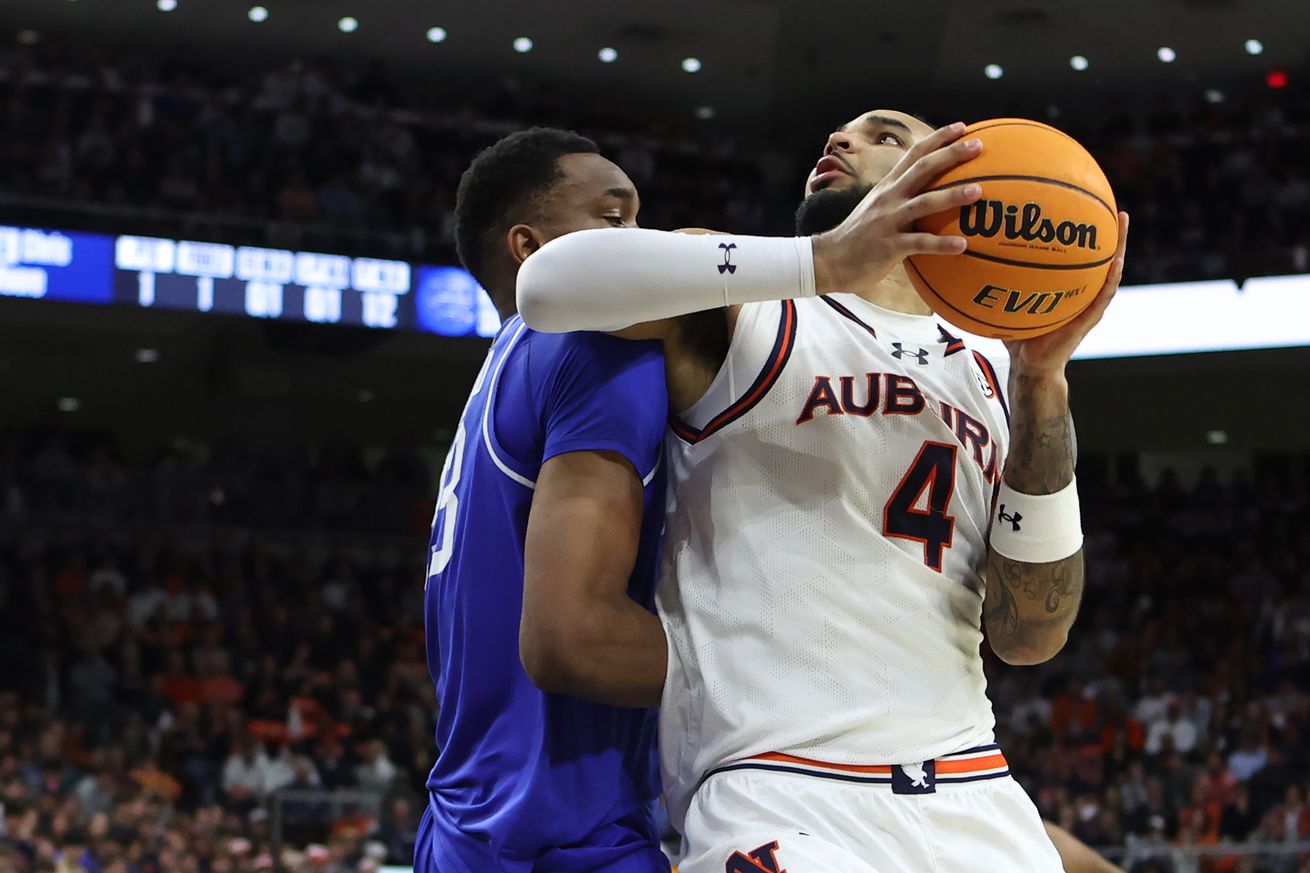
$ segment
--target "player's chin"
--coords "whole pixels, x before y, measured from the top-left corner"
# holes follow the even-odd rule
[[[807,197],[825,191],[835,191],[847,189],[859,183],[854,177],[848,174],[840,173],[833,173],[817,178],[809,183],[807,187]]]

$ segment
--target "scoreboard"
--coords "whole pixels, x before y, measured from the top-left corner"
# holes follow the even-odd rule
[[[0,295],[224,314],[231,316],[347,325],[386,330],[417,330],[448,336],[493,336],[500,323],[493,305],[471,275],[458,267],[418,265],[403,261],[131,235],[112,236],[18,227],[0,227]]]
[[[458,267],[270,248],[128,235],[116,236],[0,225],[0,296],[191,311],[240,317],[355,326],[380,330],[409,330],[445,336],[493,337],[501,324],[489,297],[468,272]],[[1254,277],[1239,283],[1231,279],[1125,287],[1073,357],[1084,359],[1310,346],[1310,274]],[[1007,357],[1002,342],[963,335],[971,346],[1002,361]]]

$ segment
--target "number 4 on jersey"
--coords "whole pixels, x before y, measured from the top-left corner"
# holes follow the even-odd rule
[[[930,441],[925,442],[885,506],[884,535],[923,543],[925,564],[936,571],[941,572],[944,552],[953,542],[954,519],[947,511],[953,495],[957,446]]]

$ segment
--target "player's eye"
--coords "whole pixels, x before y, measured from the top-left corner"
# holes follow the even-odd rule
[[[622,215],[614,214],[604,215],[605,220],[611,223],[612,226],[619,227],[625,226],[625,222]]]
[[[876,137],[875,144],[889,144],[899,147],[904,145],[903,141],[896,135],[889,132],[883,132]]]

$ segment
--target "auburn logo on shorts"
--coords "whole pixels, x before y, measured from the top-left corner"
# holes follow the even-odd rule
[[[725,867],[725,873],[788,873],[780,867],[775,854],[779,848],[777,840],[757,848],[745,854],[739,851],[735,852],[727,861]]]

